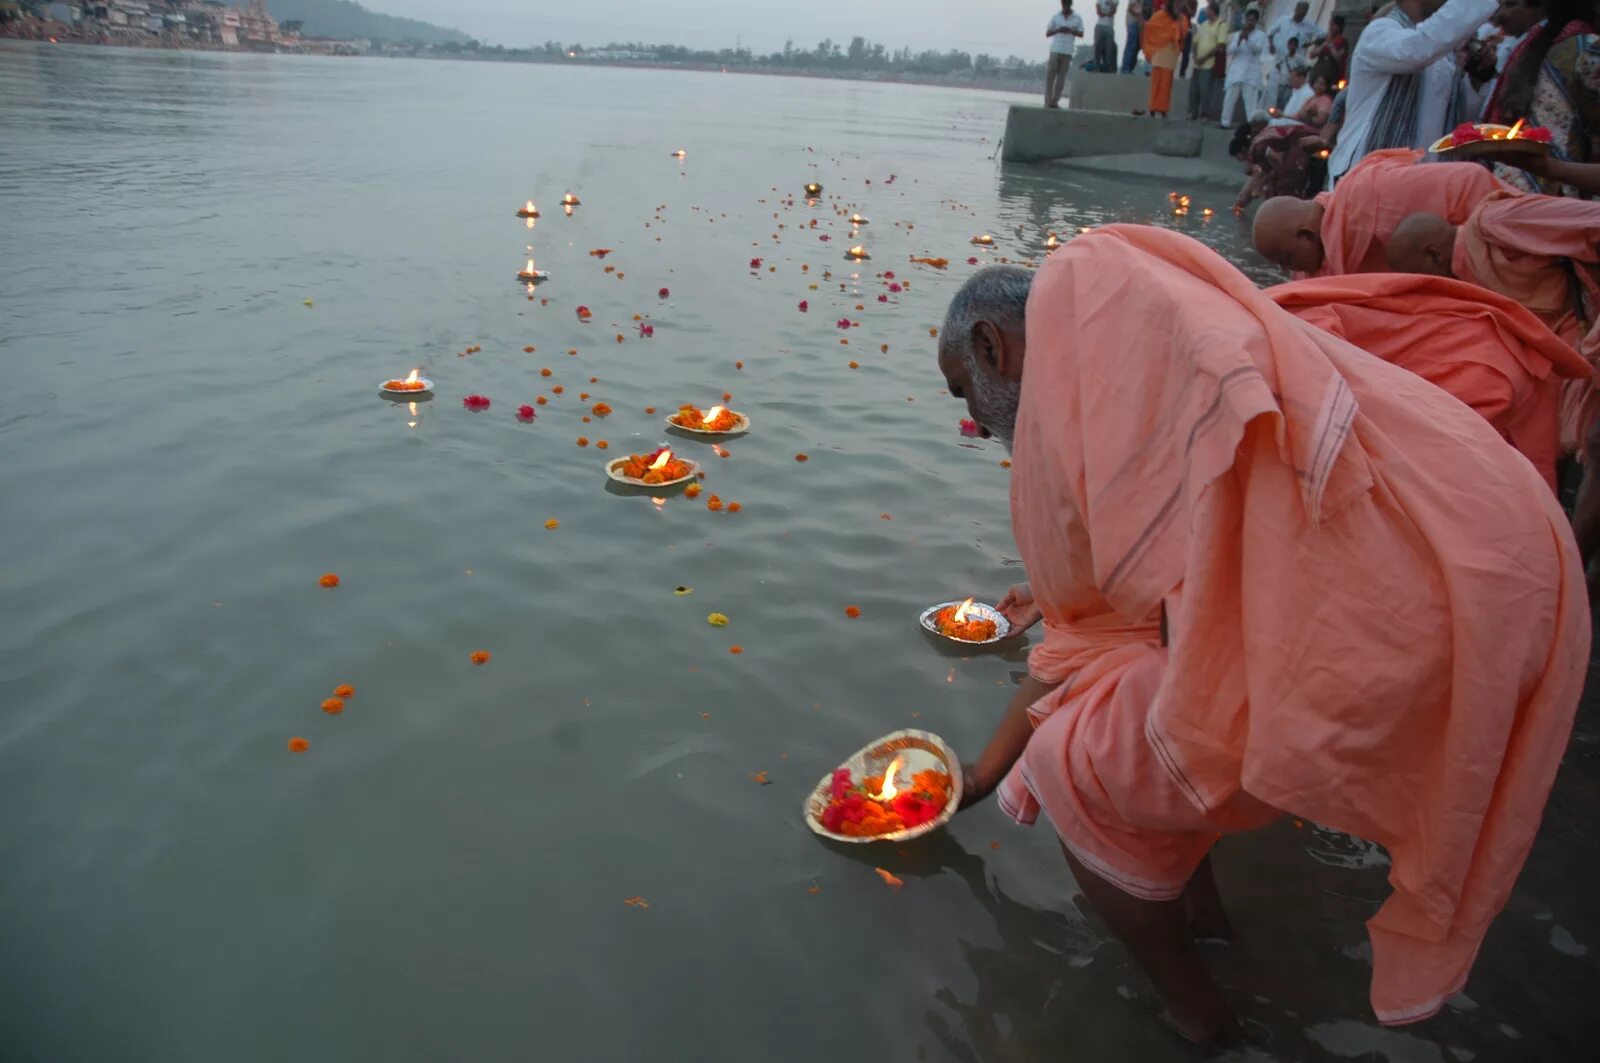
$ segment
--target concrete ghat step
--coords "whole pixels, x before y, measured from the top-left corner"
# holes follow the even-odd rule
[[[1181,158],[1145,153],[1132,153],[1071,157],[1051,160],[1050,165],[1122,177],[1141,178],[1165,182],[1174,187],[1187,187],[1198,183],[1236,191],[1243,185],[1244,175],[1240,164],[1228,167],[1204,158]]]

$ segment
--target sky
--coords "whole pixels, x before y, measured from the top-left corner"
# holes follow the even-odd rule
[[[677,0],[665,5],[614,0],[444,0],[362,0],[368,9],[413,17],[456,28],[492,45],[525,46],[550,39],[592,45],[631,40],[715,49],[741,44],[763,54],[782,50],[789,37],[797,48],[812,49],[826,37],[845,45],[857,34],[893,49],[909,45],[914,51],[955,49],[1001,57],[1013,54],[1038,62],[1046,56],[1045,26],[1060,0]],[[1075,10],[1083,17],[1091,42],[1094,0],[1075,0]]]

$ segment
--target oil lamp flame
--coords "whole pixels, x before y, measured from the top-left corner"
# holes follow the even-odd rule
[[[875,797],[878,801],[890,801],[900,792],[893,781],[902,766],[904,758],[897,756],[890,763],[884,774],[881,790]]]
[[[663,469],[672,458],[672,452],[668,449],[664,449],[649,467],[652,471]]]
[[[858,245],[850,248],[847,253],[851,258],[858,259],[864,259],[869,257],[868,253],[864,246]]]
[[[725,411],[725,407],[718,405],[711,408],[703,415],[702,424],[708,426],[714,423],[719,416]]]
[[[969,596],[956,610],[953,616],[953,620],[958,623],[965,622],[969,612],[974,603],[974,599]]]
[[[673,153],[673,157],[677,159],[682,160],[686,158],[686,150],[680,149]]]
[[[568,192],[563,197],[562,202],[564,205],[571,206],[579,205],[580,201],[574,194]]]
[[[536,207],[531,199],[526,202],[524,210],[530,215],[536,213]]]
[[[530,258],[527,262],[525,270],[525,274],[531,275],[535,273],[536,271],[534,260]]]
[[[1509,140],[1517,138],[1525,120],[1526,119],[1520,118],[1516,122],[1505,135],[1505,139]]]
[[[419,378],[419,369],[413,369],[405,379],[405,383],[416,383]]]

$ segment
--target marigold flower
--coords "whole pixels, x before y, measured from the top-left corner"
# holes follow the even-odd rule
[[[559,395],[564,393],[564,385],[554,385],[551,389],[553,394]]]
[[[524,353],[532,353],[537,349],[531,345],[526,345],[523,349]]]
[[[744,366],[743,360],[735,361],[735,366],[736,370],[742,370]]]
[[[577,446],[582,447],[587,447],[589,444],[589,440],[584,436],[578,436],[576,442]]]
[[[880,344],[880,353],[887,353],[889,349],[889,345],[886,343]]]
[[[518,408],[517,413],[518,419],[524,422],[528,422],[534,420],[536,416],[536,411],[532,405],[524,404]]]
[[[798,310],[803,313],[808,311],[809,308],[808,301],[802,300],[798,305]]]
[[[354,686],[347,684],[341,684],[335,688],[333,692],[334,696],[342,698],[348,698],[354,696],[356,689]]]
[[[556,530],[559,526],[559,521],[552,517],[545,522],[544,527],[548,530]]]
[[[550,368],[546,367],[540,369],[540,375],[547,378],[553,376],[553,372]]]
[[[726,615],[719,612],[713,612],[708,615],[707,620],[710,625],[714,627],[724,627],[728,625],[729,619]]]
[[[727,503],[726,510],[729,513],[735,513],[740,512],[742,508],[742,504],[736,501]]]
[[[620,344],[626,341],[624,335],[620,333],[615,336],[616,343]]]
[[[291,737],[288,741],[288,750],[293,753],[302,753],[308,750],[310,744],[304,737]]]
[[[721,499],[714,495],[708,497],[707,506],[708,510],[715,512],[722,510],[724,505]]]
[[[582,423],[591,423],[591,417],[585,413],[581,418]]]
[[[488,397],[477,394],[472,394],[467,396],[463,400],[463,404],[465,408],[474,412],[478,412],[486,409],[490,407],[491,401]]]
[[[342,713],[345,707],[345,702],[340,698],[334,696],[324,700],[321,704],[322,711],[330,715],[336,715]]]
[[[579,354],[578,349],[572,348],[573,349],[568,349],[567,353],[571,356],[575,356]]]
[[[593,405],[591,412],[596,416],[603,417],[610,415],[614,411],[606,402],[598,402]]]
[[[493,655],[488,651],[479,650],[471,652],[470,657],[471,662],[475,665],[481,665],[488,662]]]
[[[535,401],[537,405],[546,405],[548,400],[545,396],[541,395],[536,397]]]
[[[848,366],[851,370],[859,369],[859,363],[855,361],[849,361]]]
[[[860,608],[854,605],[847,605],[844,611],[846,616],[850,618],[858,618],[861,614]]]
[[[731,401],[732,396],[730,392],[725,391],[722,395],[723,402]]]
[[[1008,469],[1012,467],[1012,462],[1008,459],[1002,459],[1000,462],[1000,467]]]
[[[698,497],[702,490],[701,484],[692,481],[685,489],[685,496],[691,499]]]
[[[736,655],[744,653],[742,646],[738,645],[734,645],[729,647],[729,652]]]
[[[797,462],[803,463],[809,460],[808,455],[802,452],[803,453],[797,453],[794,460]]]
[[[644,408],[644,412],[648,415],[652,415],[656,412],[656,408],[653,406],[648,406]]]
[[[339,576],[331,571],[320,576],[319,581],[319,585],[324,588],[333,588],[339,586],[340,582]]]
[[[598,440],[595,444],[596,448],[602,450],[608,449],[608,441],[604,440]]]

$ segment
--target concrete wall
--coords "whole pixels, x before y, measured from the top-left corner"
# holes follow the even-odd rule
[[[1084,71],[1075,66],[1069,76],[1067,106],[1073,110],[1109,112],[1127,115],[1136,109],[1148,110],[1150,79],[1139,72],[1127,75]],[[1175,79],[1172,94],[1172,107],[1175,114],[1186,115],[1191,78]]]
[[[1183,121],[1168,121],[1122,113],[1053,109],[1030,105],[1013,105],[1009,110],[1002,155],[1005,162],[1040,162],[1056,159],[1089,156],[1144,154],[1205,159],[1223,166],[1237,167],[1227,152],[1231,131],[1217,127],[1203,127]]]

